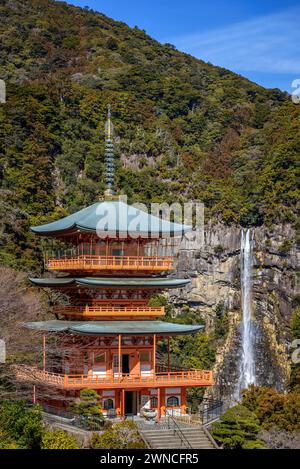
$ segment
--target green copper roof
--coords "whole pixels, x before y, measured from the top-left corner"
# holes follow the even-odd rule
[[[191,334],[196,333],[203,329],[204,325],[186,325],[170,323],[159,321],[71,321],[54,320],[50,321],[25,323],[24,325],[26,328],[43,331],[56,332],[71,332],[83,335],[115,335],[119,334],[126,335],[142,335],[146,334],[173,335]]]
[[[190,226],[170,222],[149,214],[144,211],[140,210],[121,201],[105,201],[96,203],[71,215],[50,223],[34,227],[30,227],[32,231],[40,235],[46,236],[50,235],[55,236],[74,233],[79,231],[86,232],[102,232],[101,237],[108,236],[114,238],[121,236],[125,237],[130,236],[135,233],[141,236],[148,237],[150,232],[152,238],[180,235],[192,229]]]
[[[140,277],[132,278],[121,277],[117,278],[107,277],[102,278],[94,277],[76,278],[65,277],[61,278],[30,278],[29,280],[35,285],[43,287],[62,287],[72,285],[82,285],[92,287],[128,288],[136,288],[140,287],[147,288],[179,288],[191,283],[190,279],[167,278],[163,277]]]

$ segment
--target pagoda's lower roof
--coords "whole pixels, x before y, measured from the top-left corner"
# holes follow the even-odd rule
[[[34,322],[24,323],[24,327],[35,330],[47,332],[65,332],[76,333],[80,335],[96,335],[100,336],[107,335],[112,336],[120,334],[125,335],[141,335],[154,334],[170,336],[174,335],[193,334],[198,332],[205,327],[202,325],[186,325],[171,323],[160,321],[75,321],[49,320],[51,321]]]
[[[97,277],[86,277],[82,278],[70,277],[63,277],[59,278],[30,278],[29,280],[35,285],[43,287],[66,287],[74,285],[82,286],[95,287],[120,288],[163,288],[161,289],[170,288],[180,288],[190,283],[190,279],[167,278],[161,277],[138,277],[134,278],[118,277],[120,278],[105,277],[101,278]]]

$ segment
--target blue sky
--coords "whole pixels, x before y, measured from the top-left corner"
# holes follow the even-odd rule
[[[174,44],[177,48],[216,65],[222,66],[238,73],[268,88],[278,87],[289,92],[293,91],[291,85],[292,81],[300,77],[300,0],[215,0],[211,1],[191,0],[187,1],[173,0],[68,0],[72,4],[80,6],[88,6],[113,18],[124,22],[131,26],[136,25],[161,42],[169,42]]]

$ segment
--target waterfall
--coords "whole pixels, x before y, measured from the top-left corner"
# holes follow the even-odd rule
[[[253,257],[252,253],[253,247],[253,238],[249,229],[247,229],[245,233],[242,229],[241,236],[241,256],[240,260],[241,270],[241,284],[242,312],[241,335],[241,355],[239,367],[238,379],[234,395],[236,400],[240,400],[242,390],[246,388],[251,384],[256,384],[256,375],[254,354],[255,332],[255,325],[252,314],[252,273]]]

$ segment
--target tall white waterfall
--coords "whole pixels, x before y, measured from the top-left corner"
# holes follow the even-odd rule
[[[253,238],[249,229],[247,229],[245,233],[242,229],[241,238],[241,256],[240,260],[241,264],[241,287],[242,309],[241,338],[241,347],[242,353],[240,359],[239,373],[236,388],[234,395],[235,399],[239,400],[241,396],[241,391],[246,388],[251,384],[255,384],[256,380],[254,353],[255,329],[255,325],[252,314],[252,273],[253,257],[252,253],[253,247]]]

